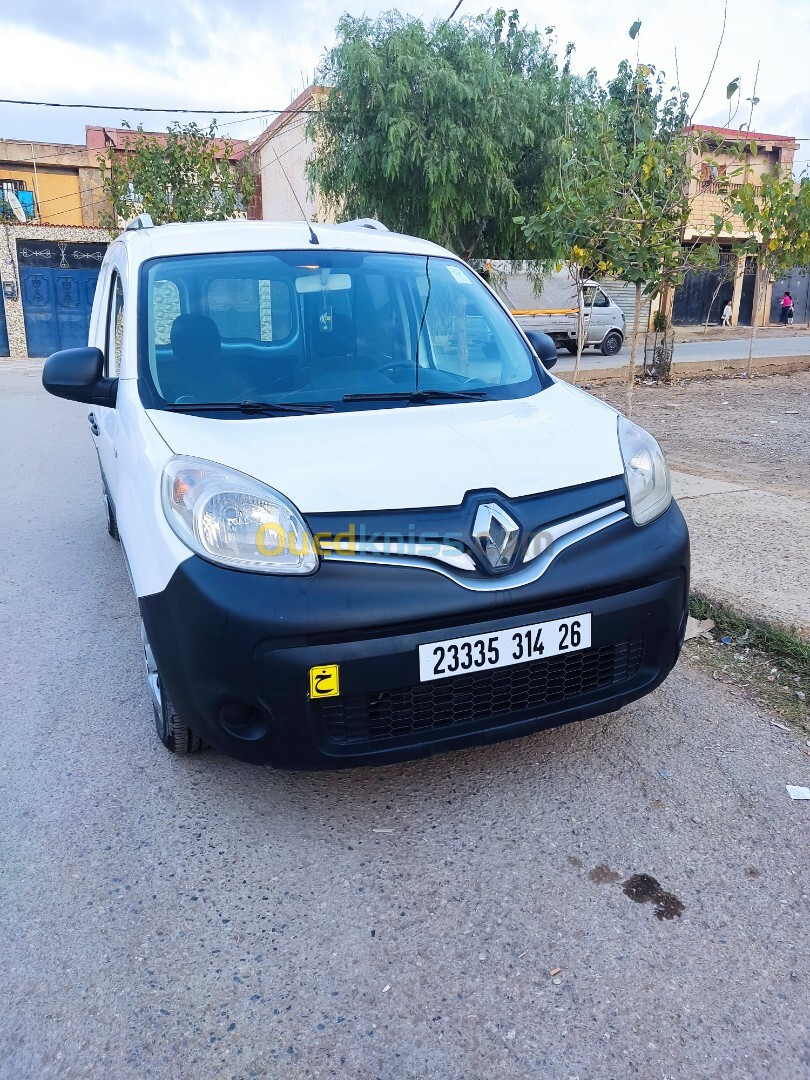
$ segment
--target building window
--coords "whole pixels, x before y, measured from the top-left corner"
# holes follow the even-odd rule
[[[33,219],[35,215],[35,206],[33,192],[29,191],[25,181],[7,178],[0,178],[0,219],[7,220],[16,218],[8,195],[14,195],[19,203],[27,219]]]

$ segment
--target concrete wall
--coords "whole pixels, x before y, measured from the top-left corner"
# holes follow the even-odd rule
[[[301,220],[302,214],[299,202],[309,220],[325,223],[335,222],[334,214],[328,210],[321,197],[310,192],[306,176],[306,166],[315,149],[312,142],[306,137],[306,125],[309,119],[309,111],[318,106],[329,95],[326,88],[311,86],[301,93],[283,114],[279,115],[251,146],[250,151],[258,169],[261,213],[262,219],[284,221]]]
[[[11,358],[27,356],[27,350],[20,284],[16,239],[23,239],[50,242],[66,241],[79,243],[96,242],[109,243],[113,238],[108,231],[97,228],[82,228],[63,226],[8,224],[2,223],[0,227],[0,280],[15,282],[17,297],[15,301],[3,297],[0,287],[0,303],[4,303]]]
[[[292,120],[284,127],[274,133],[260,149],[258,155],[261,183],[262,212],[264,220],[301,220],[302,215],[296,197],[311,220],[320,220],[318,200],[309,193],[305,173],[306,163],[312,152],[313,146],[304,133],[307,115]]]

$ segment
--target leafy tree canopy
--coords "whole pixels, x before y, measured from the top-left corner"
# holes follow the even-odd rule
[[[254,190],[255,178],[246,162],[231,163],[234,143],[226,139],[217,139],[215,121],[206,130],[192,122],[185,125],[174,121],[159,138],[139,126],[127,141],[123,152],[110,148],[105,156],[98,158],[103,187],[113,207],[106,223],[115,229],[121,219],[128,220],[141,212],[149,213],[156,224],[175,222],[227,219],[246,209]]]
[[[513,217],[518,207],[541,203],[557,169],[556,143],[562,129],[563,105],[568,80],[567,55],[561,69],[546,36],[521,26],[517,12],[497,11],[493,14],[426,26],[420,21],[391,11],[375,19],[343,16],[337,26],[337,43],[324,60],[318,77],[332,89],[327,101],[308,125],[317,150],[309,167],[310,182],[340,217],[375,216],[393,229],[424,236],[469,257],[519,258],[527,253],[526,239]]]
[[[624,61],[605,91],[591,78],[573,86],[566,113],[564,131],[560,144],[559,180],[539,208],[526,218],[518,218],[541,260],[567,263],[576,279],[600,272],[611,272],[636,286],[626,407],[630,412],[632,383],[641,324],[642,295],[655,296],[666,287],[679,283],[690,266],[713,264],[717,259],[716,233],[703,239],[707,242],[686,247],[682,242],[696,188],[691,182],[693,165],[702,150],[695,135],[685,132],[686,98],[676,90],[665,96],[663,78],[651,66],[639,63],[633,66]],[[634,23],[630,37],[637,37],[639,27]]]
[[[729,199],[731,211],[740,217],[751,236],[742,246],[742,251],[756,256],[758,268],[756,296],[751,326],[747,374],[751,373],[753,348],[758,326],[758,317],[768,282],[787,274],[794,266],[810,266],[810,178],[804,176],[797,186],[791,173],[784,175],[775,170],[762,173],[758,185],[747,181]]]

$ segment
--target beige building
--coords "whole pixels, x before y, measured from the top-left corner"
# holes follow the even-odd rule
[[[692,158],[691,205],[690,219],[684,231],[684,244],[692,244],[714,233],[714,215],[727,216],[727,198],[744,184],[758,185],[764,172],[775,172],[785,175],[792,173],[795,152],[799,146],[794,137],[695,124],[686,130],[702,137],[707,146],[706,154]],[[739,216],[729,219],[733,231],[721,233],[720,242],[729,248],[729,255],[722,259],[728,279],[717,302],[719,310],[728,298],[732,306],[732,325],[749,324],[754,320],[760,325],[767,323],[771,304],[772,282],[767,282],[760,311],[753,311],[758,281],[758,272],[753,259],[737,258],[730,253],[734,241],[748,239],[749,233]],[[683,290],[676,294],[674,316],[676,321],[694,321],[683,316],[687,308]],[[693,288],[689,305],[697,316],[701,302],[705,309],[708,300]],[[695,274],[689,285],[695,286]]]
[[[250,149],[260,179],[261,215],[265,220],[302,220],[301,206],[309,220],[327,223],[334,221],[334,216],[328,211],[319,195],[310,192],[306,176],[306,164],[314,148],[306,133],[306,125],[312,110],[325,100],[329,92],[327,87],[310,86],[299,95],[284,112],[280,113],[260,136],[251,144]]]

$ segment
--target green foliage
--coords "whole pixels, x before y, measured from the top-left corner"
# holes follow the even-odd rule
[[[454,249],[465,257],[521,258],[528,254],[527,239],[513,219],[519,205],[538,205],[546,196],[556,169],[555,145],[561,131],[568,59],[560,71],[546,37],[520,26],[517,12],[496,14],[427,25],[393,11],[376,18],[343,16],[337,25],[337,43],[324,59],[318,78],[332,89],[327,100],[307,127],[317,149],[308,171],[310,182],[339,217],[376,216],[392,229],[417,234]]]
[[[756,297],[752,322],[747,370],[749,377],[751,372],[754,342],[758,326],[758,316],[767,283],[788,273],[793,267],[810,265],[810,180],[805,176],[797,186],[791,173],[768,172],[761,175],[759,187],[749,182],[744,184],[728,199],[731,211],[740,217],[752,238],[741,247],[742,254],[751,254],[756,257],[758,268]]]
[[[782,175],[770,172],[761,175],[759,188],[751,183],[742,184],[730,201],[733,213],[740,216],[752,238],[745,246],[747,253],[756,255],[760,267],[771,280],[783,276],[794,267],[810,263],[810,180],[805,176],[797,186],[791,174]]]
[[[575,85],[569,102],[565,133],[561,142],[559,181],[541,209],[526,219],[523,227],[542,255],[568,264],[575,277],[608,270],[636,286],[635,311],[632,325],[627,410],[631,409],[631,390],[638,344],[643,295],[653,297],[682,281],[687,268],[715,264],[718,256],[716,237],[724,222],[720,217],[710,242],[686,248],[682,241],[691,210],[692,164],[703,150],[694,136],[685,132],[686,96],[676,91],[664,92],[664,76],[645,63],[632,66],[624,60],[604,93],[590,82]]]
[[[632,65],[626,59],[619,64],[616,76],[608,83],[606,102],[612,110],[611,122],[619,140],[627,150],[653,137],[666,141],[681,134],[689,119],[686,95],[674,89],[666,90],[666,74],[647,64]]]
[[[127,141],[124,152],[109,149],[106,156],[98,158],[104,189],[113,207],[104,224],[116,229],[120,219],[129,220],[141,211],[150,214],[155,224],[175,222],[229,219],[247,208],[255,186],[255,178],[247,161],[232,164],[233,143],[228,140],[215,140],[216,122],[204,130],[194,122],[184,125],[173,121],[165,133],[157,137],[139,126]]]

